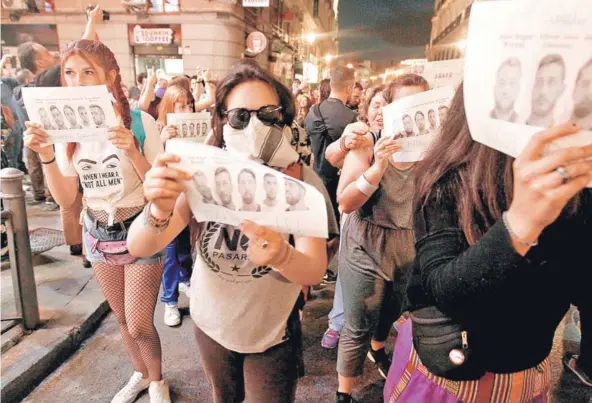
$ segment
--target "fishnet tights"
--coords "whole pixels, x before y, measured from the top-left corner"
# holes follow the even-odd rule
[[[135,370],[141,373],[152,381],[157,381],[161,379],[161,346],[159,336],[153,323],[155,307],[160,288],[163,267],[163,263],[145,264],[134,264],[123,266],[115,266],[102,263],[93,263],[94,274],[109,304],[117,319],[122,337]]]

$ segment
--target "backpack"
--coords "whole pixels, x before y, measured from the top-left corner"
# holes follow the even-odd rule
[[[130,129],[138,142],[142,155],[144,155],[144,146],[146,135],[142,122],[142,115],[141,111],[137,110],[130,110],[131,120],[131,125]]]

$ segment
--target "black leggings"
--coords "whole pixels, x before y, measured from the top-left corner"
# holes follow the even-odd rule
[[[250,403],[290,403],[294,402],[298,376],[298,348],[291,339],[260,353],[245,354],[232,351],[227,349],[212,339],[195,326],[195,336],[205,372],[212,386],[214,403],[237,403],[241,402]]]

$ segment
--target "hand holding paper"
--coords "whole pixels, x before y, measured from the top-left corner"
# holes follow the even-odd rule
[[[401,148],[400,144],[398,144],[396,140],[388,137],[383,137],[379,139],[374,148],[375,161],[375,165],[384,171],[387,169],[390,159],[394,153],[398,152]]]
[[[562,149],[545,154],[545,150],[550,143],[558,139],[572,135],[580,130],[579,126],[568,122],[551,128],[539,133],[532,137],[522,152],[515,161],[513,167],[514,175],[514,194],[508,213],[508,219],[510,226],[520,239],[534,244],[543,229],[555,221],[570,199],[576,194],[581,191],[592,178],[592,145]]]
[[[167,164],[179,162],[180,158],[176,155],[164,153],[158,156],[154,161],[151,168],[146,174],[143,186],[145,198],[153,204],[153,208],[152,213],[159,219],[168,217],[173,210],[176,202],[179,195],[185,191],[185,187],[180,181],[191,179],[191,176],[185,172],[178,169],[168,167]]]
[[[47,160],[51,159],[51,154],[53,154],[53,149],[49,144],[48,146],[49,137],[46,131],[39,124],[31,122],[24,122],[27,128],[24,133],[24,145],[31,150],[38,153],[40,156],[44,156],[43,160]]]
[[[135,143],[135,138],[131,131],[124,127],[118,126],[109,129],[108,139],[115,147],[120,149],[124,151],[128,157],[133,157],[137,155],[140,151]]]
[[[247,255],[252,263],[259,266],[270,266],[275,267],[282,259],[286,254],[286,249],[291,247],[284,239],[281,234],[266,227],[260,226],[249,220],[245,220],[240,224],[240,229],[249,240],[249,246],[247,250]]]

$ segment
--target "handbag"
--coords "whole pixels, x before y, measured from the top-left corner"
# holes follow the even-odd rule
[[[413,344],[422,362],[429,371],[436,375],[450,380],[459,381],[477,380],[487,372],[472,347],[470,332],[461,325],[447,316],[433,305],[410,312],[410,317],[412,321]]]
[[[113,226],[103,226],[97,222],[85,230],[85,236],[90,246],[90,253],[100,253],[108,264],[115,265],[124,265],[134,263],[137,259],[129,254],[127,247],[127,234],[129,228],[137,215]]]

